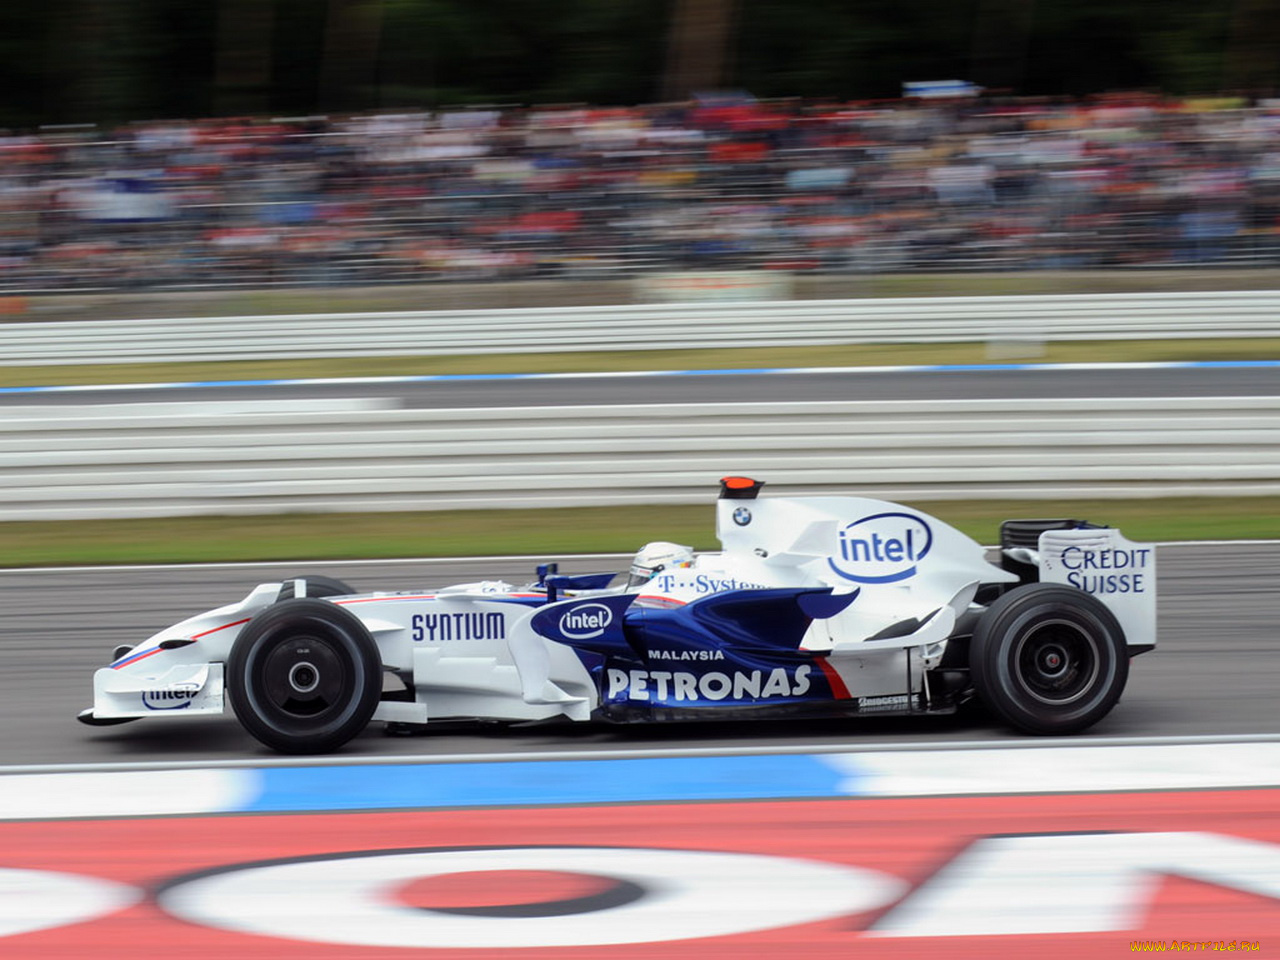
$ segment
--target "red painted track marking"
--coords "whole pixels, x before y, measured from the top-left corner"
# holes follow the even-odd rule
[[[743,852],[845,863],[882,870],[917,885],[977,838],[1004,833],[1206,831],[1280,844],[1280,792],[1275,789],[1134,794],[891,799],[863,798],[809,801],[295,815],[270,815],[0,824],[0,867],[58,870],[151,887],[193,871],[278,858],[440,846],[598,845]],[[728,957],[885,958],[1030,956],[1056,958],[1129,955],[1131,940],[1261,940],[1263,957],[1280,955],[1280,905],[1274,900],[1178,879],[1164,879],[1136,929],[1099,934],[877,940],[861,934],[876,918],[866,914],[743,935],[655,944],[520,950],[524,960],[578,960],[582,958],[700,960],[711,950]],[[75,958],[134,960],[145,946],[160,944],[186,960],[347,960],[404,960],[406,951],[295,942],[191,926],[144,903],[102,919],[0,940],[0,954],[8,960]],[[494,960],[513,956],[509,950],[420,950],[412,955]]]
[[[394,890],[394,899],[407,905],[425,908],[479,907],[518,904],[538,904],[583,897],[599,893],[614,885],[597,876],[553,871],[506,870],[448,874],[413,881]]]

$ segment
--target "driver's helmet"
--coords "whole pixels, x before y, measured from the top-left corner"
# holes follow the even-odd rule
[[[693,548],[669,542],[659,541],[647,544],[637,552],[630,568],[628,587],[633,587],[647,582],[660,571],[691,566],[694,559]]]

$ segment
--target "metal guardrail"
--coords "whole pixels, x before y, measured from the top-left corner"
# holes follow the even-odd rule
[[[1233,292],[742,302],[525,309],[324,314],[116,321],[21,322],[0,324],[0,365],[30,365],[293,359],[331,357],[479,354],[728,347],[770,347],[897,342],[955,342],[1280,337],[1280,291]]]
[[[1272,494],[1280,492],[1280,398],[1212,398],[976,400],[607,405],[464,409],[403,409],[390,399],[0,406],[0,521],[254,513],[413,510],[706,501],[717,477],[729,473],[755,475],[788,492],[840,492],[907,500],[950,498]]]

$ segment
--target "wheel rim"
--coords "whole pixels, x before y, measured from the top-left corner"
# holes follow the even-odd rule
[[[1039,623],[1020,636],[1013,652],[1016,679],[1026,692],[1040,702],[1055,705],[1069,704],[1082,698],[1093,688],[1101,667],[1100,653],[1096,640],[1079,625],[1067,620],[1056,619]]]
[[[351,670],[348,659],[330,640],[312,635],[295,635],[282,638],[265,651],[259,662],[257,687],[261,691],[260,704],[279,717],[299,721],[315,721],[344,706]]]

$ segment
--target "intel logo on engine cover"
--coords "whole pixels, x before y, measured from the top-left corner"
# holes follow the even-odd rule
[[[590,603],[577,606],[562,615],[559,622],[559,632],[567,638],[577,640],[591,639],[601,636],[612,621],[613,615],[608,607],[598,603]]]
[[[866,584],[891,583],[911,578],[917,571],[917,563],[927,555],[932,546],[933,536],[929,525],[918,516],[906,513],[888,512],[865,517],[848,524],[838,532],[836,547],[827,561],[834,573],[847,580]]]

